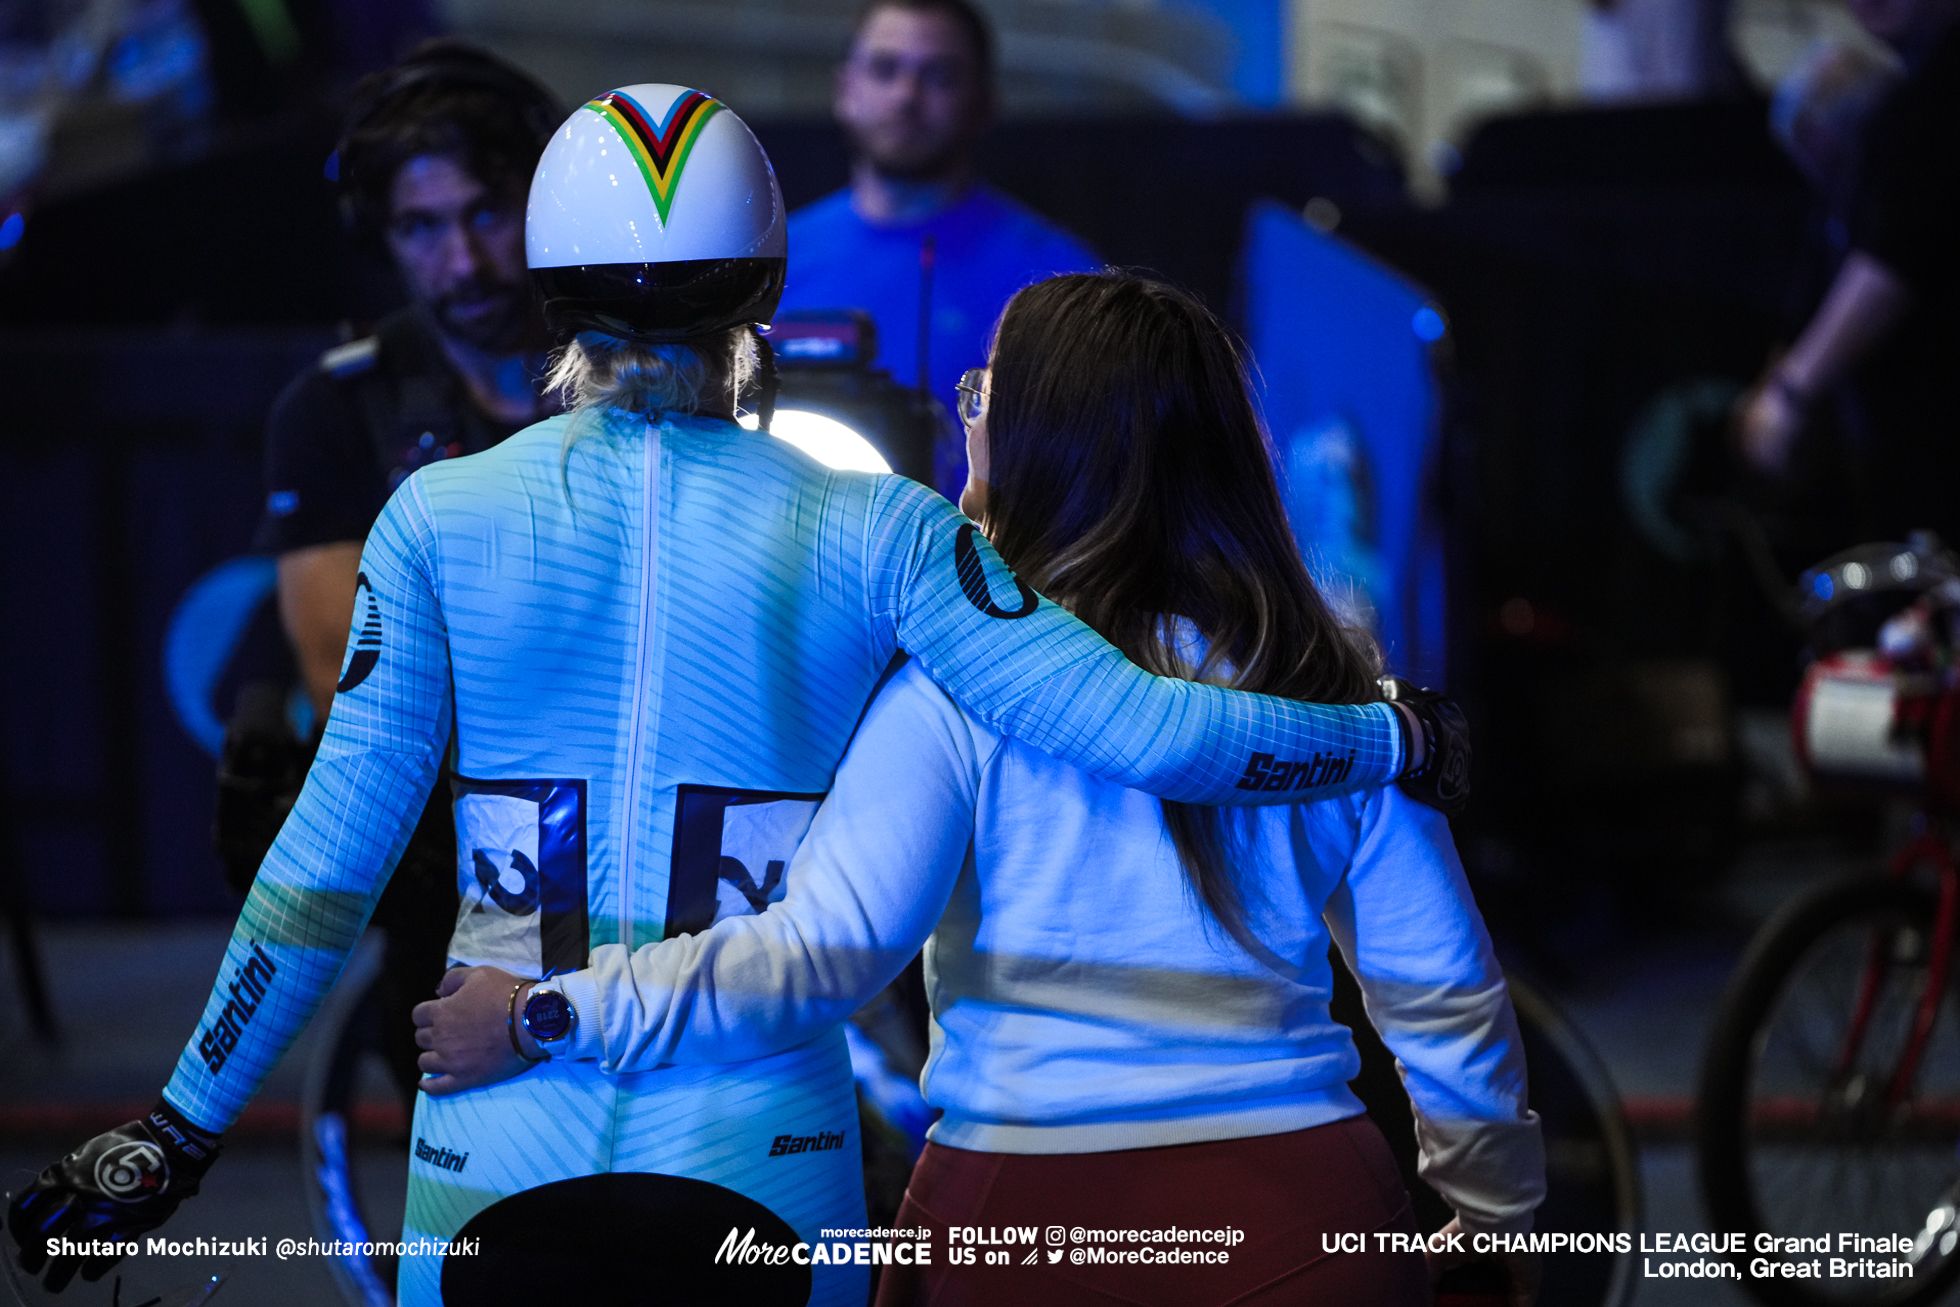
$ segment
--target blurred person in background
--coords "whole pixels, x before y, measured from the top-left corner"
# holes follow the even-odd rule
[[[837,69],[834,110],[853,152],[850,186],[796,212],[790,219],[793,255],[783,308],[860,308],[876,321],[881,362],[899,381],[913,380],[952,410],[959,376],[984,358],[987,334],[1011,294],[1043,276],[1097,268],[1101,262],[1077,240],[977,178],[973,150],[997,112],[993,35],[986,19],[968,0],[870,0],[860,14],[845,61]],[[950,431],[935,446],[934,486],[951,498],[965,482],[964,446]]]
[[[38,192],[68,190],[192,156],[209,142],[213,96],[208,45],[197,13],[188,0],[150,0],[127,4],[96,0],[60,5],[19,0],[0,0],[0,267],[20,243]]]
[[[1579,74],[1581,89],[1588,100],[1611,102],[1648,102],[1696,99],[1740,92],[1746,81],[1728,43],[1732,0],[1591,0],[1586,7]]]
[[[1903,75],[1903,69],[1889,48],[1845,40],[1820,40],[1780,79],[1771,102],[1770,122],[1772,134],[1814,189],[1825,218],[1823,233],[1837,261],[1845,253],[1865,134],[1872,113]]]
[[[1951,308],[1960,286],[1960,246],[1953,229],[1960,210],[1960,0],[1850,0],[1860,23],[1899,52],[1906,72],[1870,113],[1849,205],[1849,250],[1817,311],[1792,347],[1775,362],[1738,408],[1739,435],[1746,456],[1764,471],[1782,473],[1807,419],[1819,404],[1838,392],[1863,475],[1864,535],[1901,540],[1914,528],[1932,528],[1948,541],[1960,539],[1960,419],[1948,395],[1960,343],[1960,321]]]
[[[404,478],[421,466],[480,452],[556,410],[542,392],[548,338],[524,259],[525,196],[545,141],[564,114],[554,96],[520,70],[462,42],[429,41],[403,63],[370,76],[357,90],[335,159],[346,217],[356,239],[379,242],[389,255],[409,304],[379,321],[371,335],[329,351],[287,387],[270,414],[266,446],[266,501],[254,548],[276,556],[278,611],[296,658],[317,737],[332,704],[354,609],[363,543],[387,500]],[[407,1107],[413,1107],[418,1072],[409,1012],[436,991],[457,906],[454,838],[446,795],[436,795],[373,916],[389,937],[380,999],[383,1048]],[[294,775],[281,795],[237,771],[251,735],[284,729],[277,720],[234,722],[218,837],[234,889],[246,890],[298,786]]]

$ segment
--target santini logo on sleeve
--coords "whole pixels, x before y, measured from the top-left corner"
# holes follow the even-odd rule
[[[1343,758],[1317,753],[1312,759],[1291,761],[1277,760],[1274,754],[1256,753],[1252,755],[1244,774],[1236,784],[1237,789],[1249,791],[1306,790],[1340,782],[1350,774],[1355,755],[1351,752]]]
[[[235,969],[235,980],[227,987],[231,997],[198,1041],[197,1048],[209,1071],[215,1074],[222,1068],[262,1001],[270,981],[278,969],[255,941],[252,946],[252,955],[246,964]]]

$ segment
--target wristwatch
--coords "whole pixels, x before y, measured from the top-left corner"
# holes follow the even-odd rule
[[[578,1012],[560,991],[536,989],[530,994],[524,1005],[522,1019],[524,1027],[546,1052],[551,1052],[547,1045],[558,1044],[570,1037],[577,1027]]]

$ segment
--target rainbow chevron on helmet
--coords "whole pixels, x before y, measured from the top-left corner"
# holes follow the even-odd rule
[[[664,226],[670,213],[673,194],[693,146],[708,118],[724,106],[700,92],[691,92],[675,101],[657,127],[644,109],[627,94],[616,91],[603,94],[582,107],[610,121],[633,156],[651,192]]]
[[[674,85],[640,84],[604,93],[577,110],[554,132],[533,178],[526,218],[526,253],[550,325],[560,332],[594,330],[651,343],[676,341],[737,325],[768,323],[781,296],[787,251],[785,213],[772,167],[757,140],[735,113],[702,92]]]

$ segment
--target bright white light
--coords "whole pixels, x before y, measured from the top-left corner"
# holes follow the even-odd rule
[[[889,464],[863,436],[839,421],[822,415],[800,410],[778,410],[773,418],[770,434],[793,445],[825,465],[834,469],[886,473],[892,472]],[[740,425],[751,430],[757,429],[759,419],[753,414],[745,414],[739,418]]]

